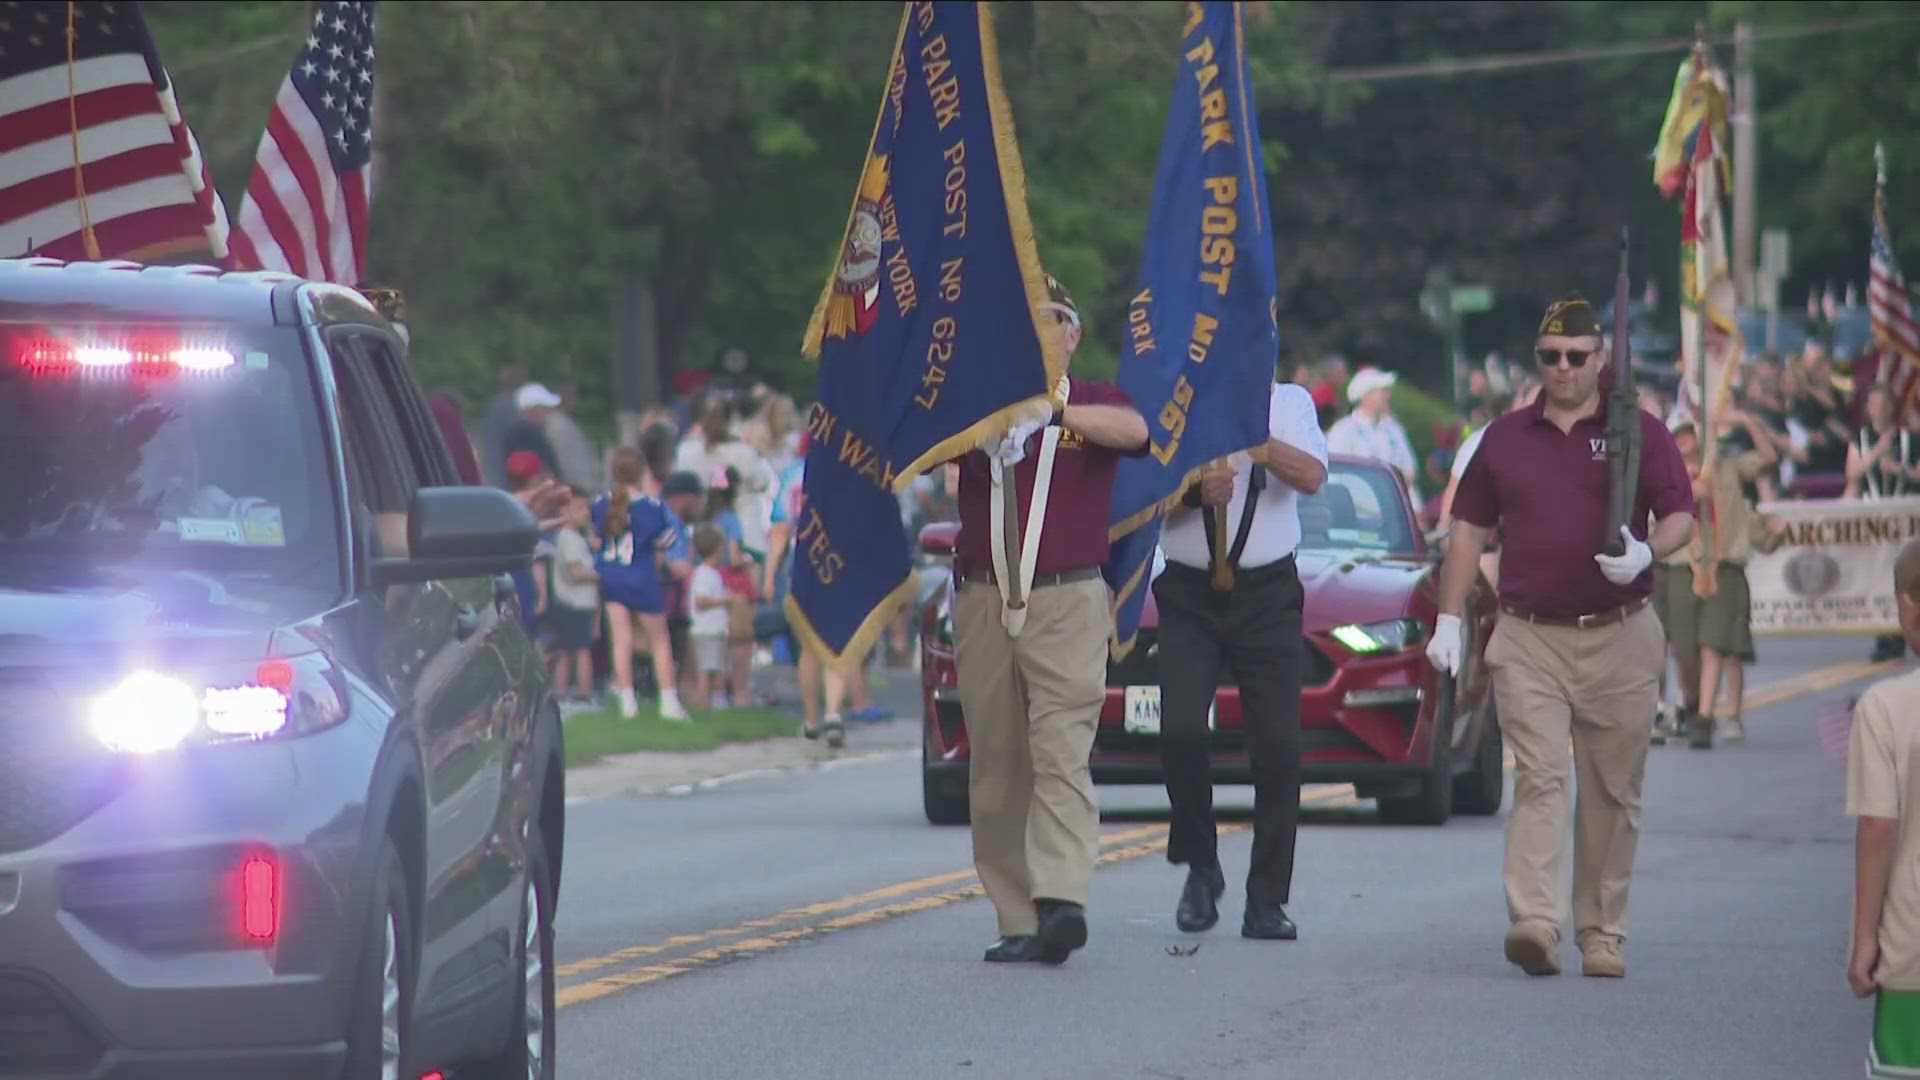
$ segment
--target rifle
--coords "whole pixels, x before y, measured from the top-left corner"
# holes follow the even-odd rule
[[[1615,283],[1610,360],[1612,383],[1607,403],[1606,450],[1610,471],[1608,518],[1603,550],[1612,557],[1624,554],[1625,542],[1621,535],[1622,527],[1632,524],[1637,501],[1637,486],[1641,445],[1641,429],[1638,398],[1630,366],[1628,312],[1629,299],[1628,229],[1622,226],[1619,265]]]

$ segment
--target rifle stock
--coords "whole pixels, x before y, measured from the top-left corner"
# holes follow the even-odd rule
[[[1625,543],[1621,536],[1621,527],[1631,525],[1637,498],[1641,434],[1637,395],[1630,364],[1628,297],[1629,293],[1628,230],[1623,226],[1614,295],[1610,359],[1611,387],[1607,403],[1606,448],[1610,471],[1608,519],[1602,550],[1615,557],[1624,553]]]

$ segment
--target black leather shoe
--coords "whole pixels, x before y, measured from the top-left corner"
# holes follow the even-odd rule
[[[1087,944],[1088,932],[1084,909],[1081,904],[1053,899],[1042,898],[1035,901],[1040,921],[1034,944],[1035,957],[1039,962],[1054,965],[1063,964],[1071,953]]]
[[[1287,914],[1282,904],[1256,900],[1249,896],[1243,920],[1242,936],[1251,939],[1282,940],[1297,940],[1297,927]]]
[[[1007,935],[998,939],[985,951],[984,960],[991,963],[1016,963],[1029,962],[1036,959],[1035,940],[1034,935]]]
[[[1190,868],[1176,911],[1176,924],[1182,932],[1197,933],[1211,929],[1218,921],[1217,901],[1224,894],[1225,882],[1222,870],[1215,866]]]

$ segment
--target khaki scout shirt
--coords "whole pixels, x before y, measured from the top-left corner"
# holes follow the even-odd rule
[[[1743,567],[1753,553],[1769,553],[1780,545],[1782,538],[1769,534],[1757,507],[1747,499],[1743,485],[1767,470],[1767,460],[1764,452],[1751,451],[1722,459],[1717,466],[1709,495],[1723,553],[1719,560],[1726,565]],[[1713,557],[1716,525],[1710,521],[1707,500],[1702,500],[1693,537],[1683,550],[1684,554],[1678,561],[1682,563],[1701,562]]]
[[[1848,763],[1847,811],[1850,816],[1892,819],[1899,823],[1897,847],[1878,932],[1880,955],[1875,975],[1882,988],[1903,992],[1920,992],[1920,672],[1913,672],[1873,685],[1856,704]]]

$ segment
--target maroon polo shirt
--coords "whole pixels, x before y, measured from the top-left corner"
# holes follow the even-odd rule
[[[1610,472],[1606,454],[1604,409],[1580,420],[1565,434],[1546,417],[1542,403],[1492,421],[1456,488],[1452,515],[1482,528],[1501,528],[1499,594],[1502,602],[1544,618],[1570,618],[1609,611],[1652,593],[1650,571],[1626,586],[1616,586],[1603,575],[1594,556],[1604,551]],[[1641,448],[1637,511],[1631,524],[1634,535],[1645,540],[1649,512],[1656,519],[1695,510],[1689,473],[1664,423],[1640,409]]]
[[[1119,458],[1146,453],[1146,443],[1132,453],[1104,447],[1069,431],[1063,433],[1057,450],[1045,521],[1033,571],[1042,574],[1101,567],[1108,561],[1108,518],[1111,490]],[[994,497],[988,455],[976,449],[959,458],[958,507],[961,527],[956,543],[960,566],[979,572],[991,572],[993,566],[989,537],[991,522],[989,500]],[[1134,407],[1130,397],[1114,384],[1087,380],[1071,381],[1069,404]],[[1027,455],[1014,470],[1023,538],[1037,467],[1040,438],[1038,432],[1027,441]]]

